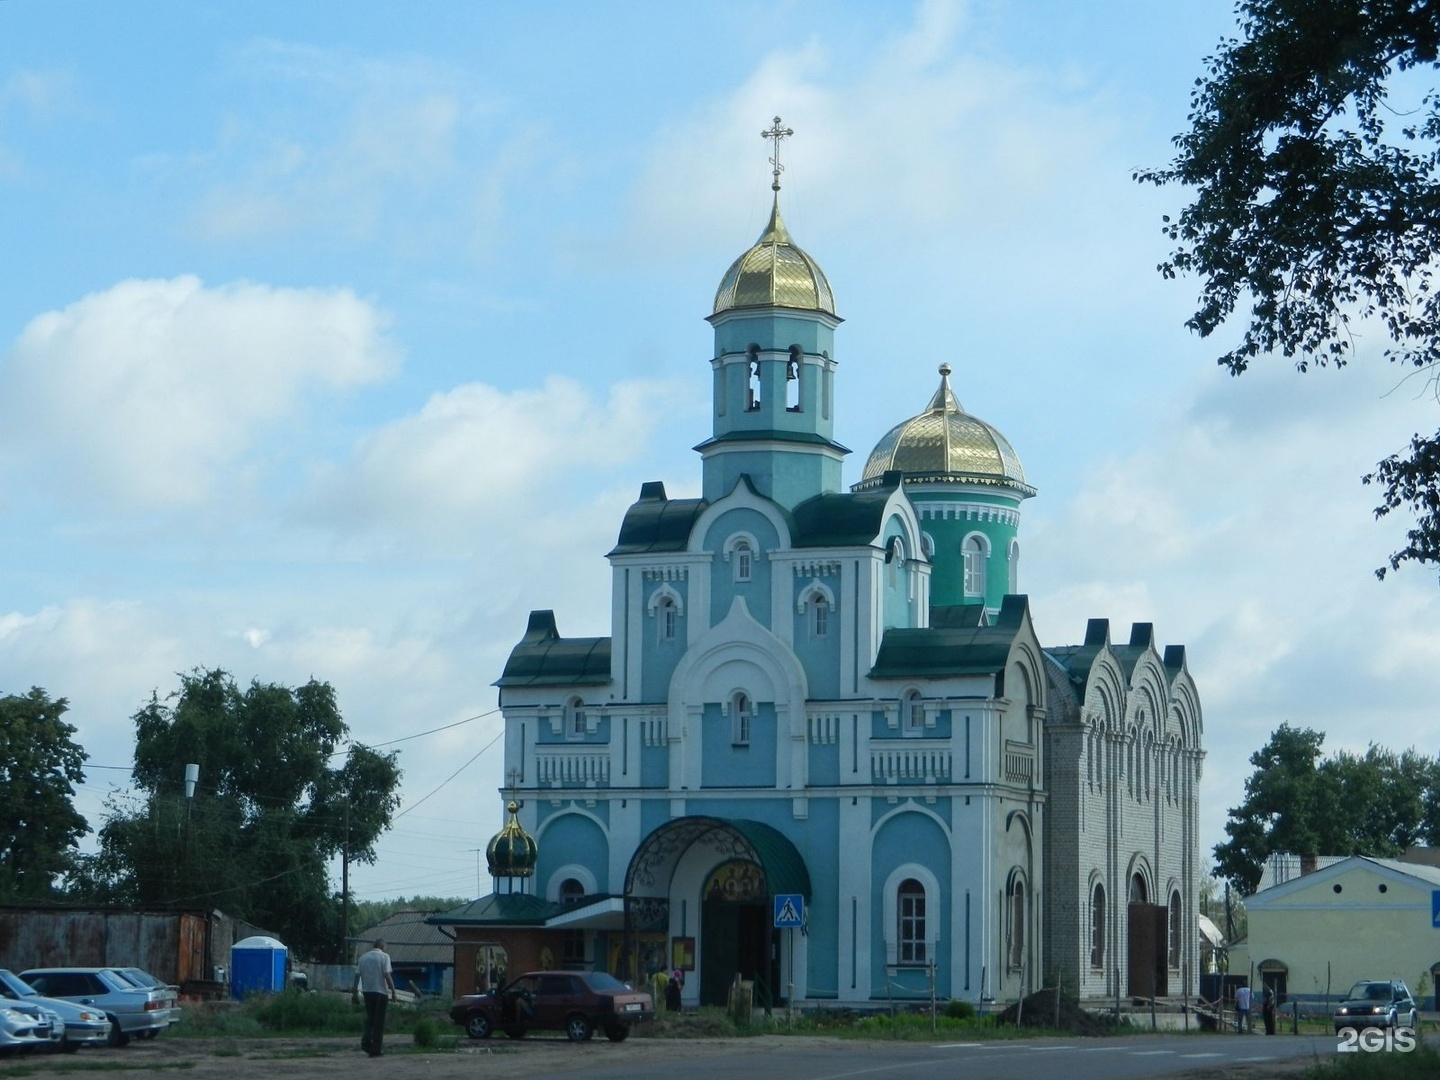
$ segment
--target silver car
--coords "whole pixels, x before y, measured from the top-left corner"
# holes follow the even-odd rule
[[[0,1001],[0,1056],[49,1049],[59,1041],[63,1024],[57,1015],[37,1005],[6,1001]]]
[[[183,1011],[178,1002],[178,987],[163,982],[143,969],[132,967],[121,967],[111,969],[132,983],[142,988],[157,990],[164,994],[166,1004],[170,1011],[169,1022],[172,1026],[180,1021]],[[148,1037],[152,1037],[156,1033],[152,1032]]]
[[[170,1012],[164,992],[140,988],[108,968],[97,967],[31,969],[20,973],[20,977],[40,994],[103,1010],[110,1025],[108,1041],[111,1046],[126,1046],[132,1037],[151,1037],[149,1033],[163,1031],[169,1024]]]
[[[0,968],[0,1006],[17,1007],[24,1005],[33,1005],[41,1007],[56,1015],[59,1022],[58,1033],[54,1038],[60,1050],[71,1053],[84,1045],[106,1045],[111,1025],[103,1011],[62,1000],[42,997],[28,984],[8,970]]]

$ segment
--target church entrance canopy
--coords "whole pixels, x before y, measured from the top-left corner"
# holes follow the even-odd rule
[[[791,841],[773,827],[757,821],[742,819],[724,819],[706,816],[687,816],[672,820],[657,828],[643,840],[630,860],[625,879],[624,894],[627,900],[642,897],[668,898],[672,876],[682,856],[696,845],[712,850],[720,858],[749,860],[763,869],[767,895],[798,893],[810,900],[811,886],[808,871],[802,857]]]

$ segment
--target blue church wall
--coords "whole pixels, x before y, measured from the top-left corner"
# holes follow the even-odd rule
[[[776,782],[777,727],[774,706],[772,702],[754,702],[751,722],[750,743],[743,746],[734,744],[732,717],[723,715],[719,703],[706,703],[702,717],[702,755],[701,786],[706,787],[774,787]]]
[[[911,598],[913,573],[904,562],[897,564],[887,561],[883,569],[883,626],[888,627],[911,627],[919,624],[913,617],[914,604]],[[892,539],[899,538],[903,548],[903,558],[907,561],[915,559],[917,555],[900,519],[892,516],[887,522],[882,533],[883,543],[888,552]]]
[[[674,671],[685,651],[685,631],[683,618],[678,619],[675,639],[658,641],[658,628],[655,617],[646,617],[644,631],[647,639],[641,651],[642,659],[642,701],[657,702],[666,700]]]
[[[710,612],[711,626],[728,616],[735,595],[743,596],[750,614],[763,625],[770,625],[770,578],[772,563],[764,553],[778,549],[779,538],[770,520],[757,511],[747,508],[737,508],[719,516],[704,540],[705,548],[713,552]],[[727,560],[724,554],[725,543],[736,533],[746,533],[753,537],[761,550],[752,558],[751,579],[747,582],[735,582],[734,555]]]
[[[535,743],[540,746],[553,745],[563,745],[608,744],[610,740],[611,722],[610,718],[603,715],[594,720],[595,730],[586,732],[583,736],[568,736],[562,723],[560,733],[556,733],[554,725],[548,721],[543,721],[537,725]],[[594,702],[584,702],[586,710],[599,710],[599,704]]]
[[[827,633],[823,636],[816,636],[813,605],[807,602],[803,613],[797,610],[801,600],[814,588],[814,579],[807,577],[796,581],[791,603],[794,621],[792,646],[806,672],[810,697],[817,700],[833,700],[840,697],[840,611],[838,603],[832,600],[829,609]],[[833,594],[833,582],[830,586]]]
[[[840,782],[840,759],[838,742],[833,744],[811,745],[808,764],[809,782],[812,786],[838,786]]]
[[[787,349],[792,345],[799,345],[803,352],[830,355],[834,338],[833,329],[814,319],[772,314],[758,316],[731,318],[715,328],[714,339],[717,357],[732,354],[745,354],[753,343],[762,349]]]
[[[559,867],[571,864],[584,866],[594,874],[602,889],[608,892],[608,859],[609,843],[604,829],[589,816],[562,808],[545,821],[537,836],[539,855],[537,866],[537,883],[543,883]]]
[[[649,836],[653,831],[666,823],[671,819],[669,798],[655,798],[642,800],[640,808],[640,833],[642,837]],[[622,888],[624,883],[620,881],[615,888],[617,892]]]
[[[805,829],[807,842],[799,847],[804,856],[812,888],[812,896],[806,911],[808,935],[813,942],[835,942],[839,940],[839,867],[836,855],[839,845],[839,805],[836,799],[812,799],[809,803],[809,814]],[[807,982],[809,996],[819,998],[836,997],[840,990],[840,959],[833,950],[812,947],[808,953]],[[848,963],[844,972],[846,990],[850,988]],[[849,903],[846,899],[844,905],[848,913]]]
[[[887,726],[885,714],[880,711],[872,711],[870,737],[872,739],[886,739],[899,737],[899,729],[893,729]]]
[[[640,750],[640,784],[644,787],[664,787],[668,783],[669,765],[669,747],[664,745],[657,746],[642,746]]]
[[[949,841],[939,823],[927,813],[902,810],[885,821],[875,833],[872,851],[872,884],[871,909],[876,915],[871,928],[871,987],[882,988],[888,984],[895,997],[929,997],[930,977],[928,966],[894,967],[887,963],[886,933],[894,934],[896,929],[885,926],[885,889],[890,876],[900,867],[910,864],[922,866],[938,881],[937,895],[927,895],[926,916],[927,926],[939,931],[933,958],[936,965],[936,993],[944,998],[950,996],[950,943],[944,930],[951,925],[948,886],[951,873]],[[943,818],[950,811],[937,805],[933,810]]]

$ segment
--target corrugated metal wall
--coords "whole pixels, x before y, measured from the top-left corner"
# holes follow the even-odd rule
[[[33,910],[0,908],[0,965],[17,971],[35,967],[72,966],[133,966],[143,968],[164,981],[178,985],[190,980],[210,980],[216,967],[229,965],[229,950],[234,941],[234,921],[218,913],[185,912],[169,913],[146,913],[94,910]]]

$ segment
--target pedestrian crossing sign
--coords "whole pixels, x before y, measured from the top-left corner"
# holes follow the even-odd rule
[[[778,894],[773,897],[774,907],[774,928],[799,928],[803,925],[804,909],[804,899],[802,894]]]
[[[1440,930],[1440,890],[1432,890],[1432,927]]]

